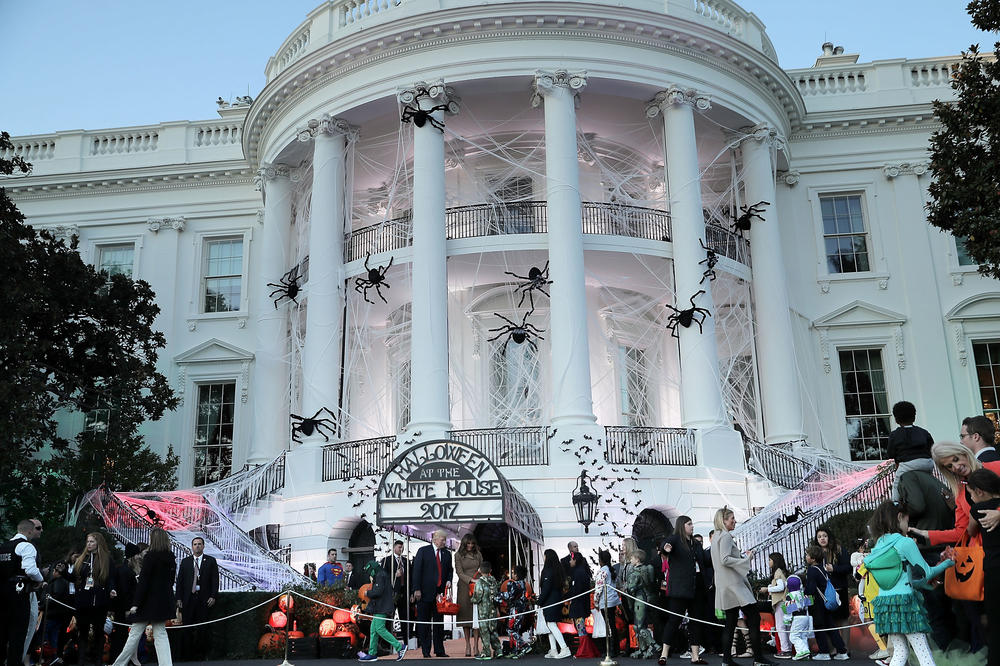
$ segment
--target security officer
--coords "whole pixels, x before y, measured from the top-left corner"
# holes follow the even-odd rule
[[[36,584],[41,583],[43,578],[36,561],[37,551],[30,541],[41,526],[28,518],[18,523],[18,532],[9,540],[0,545],[0,653],[5,654],[7,666],[18,666],[22,664],[23,652],[29,624],[31,593]]]

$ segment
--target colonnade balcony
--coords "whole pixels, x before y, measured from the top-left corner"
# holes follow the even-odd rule
[[[547,201],[521,201],[512,203],[479,203],[446,208],[445,220],[446,236],[450,240],[512,235],[549,233]],[[672,241],[670,213],[662,210],[611,202],[582,201],[581,227],[584,235],[601,235],[658,241],[668,243]],[[407,214],[386,221],[355,229],[345,235],[344,248],[344,263],[412,246],[412,215]],[[705,228],[706,245],[716,253],[746,266],[750,266],[750,245],[746,238],[726,227],[724,220],[708,219]]]

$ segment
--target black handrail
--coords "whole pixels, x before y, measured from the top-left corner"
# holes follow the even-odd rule
[[[526,427],[490,428],[455,430],[451,432],[451,437],[476,449],[482,453],[498,466],[527,466],[548,464],[548,428],[543,426],[530,426]]]
[[[395,436],[383,437],[332,444],[324,446],[322,452],[322,481],[344,480],[364,476],[380,475],[385,473],[392,458],[396,440]]]
[[[664,465],[697,466],[696,446],[693,432],[683,428],[608,426],[605,428],[606,436],[605,455],[607,462],[614,464]]]

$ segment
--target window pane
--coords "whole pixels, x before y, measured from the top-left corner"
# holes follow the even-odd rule
[[[108,273],[110,275],[121,274],[132,277],[133,273],[134,253],[134,244],[126,244],[128,245],[104,246],[99,248],[99,261],[98,270]]]
[[[978,264],[969,255],[966,248],[966,237],[956,237],[955,239],[958,263],[959,265],[966,266],[966,265],[973,266]]]
[[[195,483],[200,485],[224,478],[231,472],[235,408],[235,382],[204,384],[198,386],[198,403],[196,411],[195,444]]]
[[[881,349],[842,350],[838,352],[842,370],[842,383],[845,407],[846,431],[852,459],[863,460],[877,460],[884,457],[888,442],[889,426],[889,403],[882,364]]]

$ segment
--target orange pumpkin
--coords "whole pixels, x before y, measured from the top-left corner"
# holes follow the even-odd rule
[[[289,593],[285,593],[279,597],[278,604],[280,610],[287,613],[293,609],[294,605],[294,600],[293,596]]]
[[[281,611],[274,611],[270,616],[268,623],[273,629],[284,629],[287,625],[287,615]]]
[[[337,624],[333,619],[327,618],[322,621],[319,626],[319,635],[322,637],[333,637],[336,630]]]
[[[276,632],[265,632],[260,638],[258,644],[258,651],[261,653],[265,653],[282,649],[284,645],[284,636]]]
[[[334,622],[339,625],[342,624],[349,624],[353,622],[351,612],[346,609],[338,609],[334,610],[333,617]]]
[[[358,593],[359,600],[362,602],[361,605],[362,608],[366,608],[368,604],[369,600],[368,596],[368,592],[372,587],[372,583],[366,583],[359,588]]]

